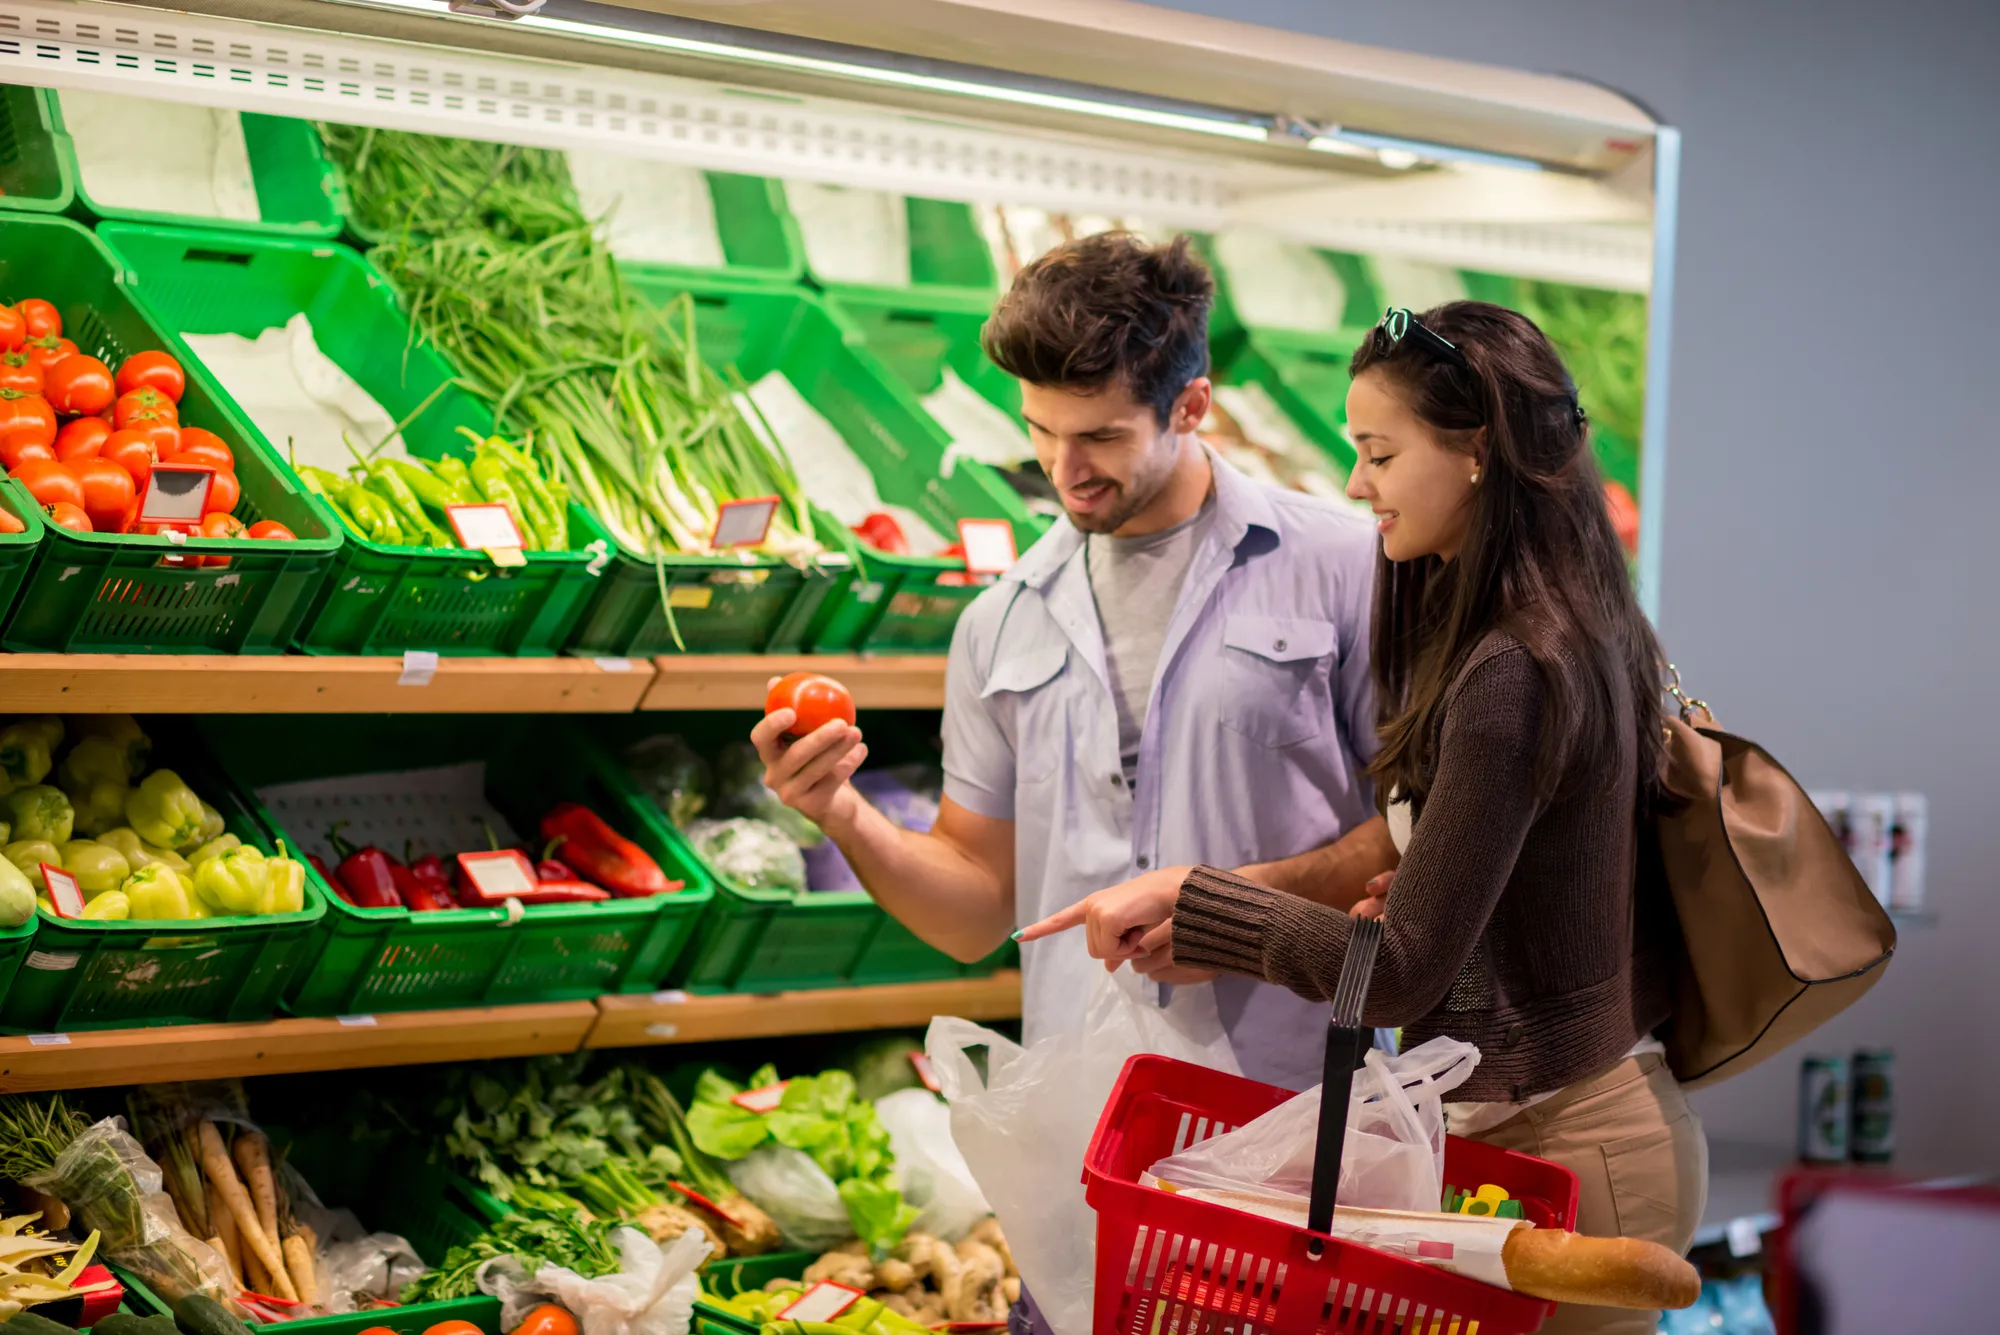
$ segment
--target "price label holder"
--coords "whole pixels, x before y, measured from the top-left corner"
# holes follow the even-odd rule
[[[908,1055],[909,1060],[922,1085],[932,1093],[941,1093],[941,1087],[931,1062],[926,1053],[920,1050],[912,1050]]]
[[[731,1099],[732,1103],[754,1113],[767,1114],[779,1108],[788,1081],[782,1081],[776,1084],[737,1094]]]
[[[501,850],[489,852],[459,853],[457,860],[473,890],[482,899],[492,904],[535,891],[540,883],[533,866],[519,850]]]
[[[1018,555],[1012,525],[1003,520],[963,519],[958,524],[961,544],[965,553],[967,573],[996,575],[1003,573],[1013,565]]]
[[[141,523],[180,524],[198,526],[202,520],[205,504],[216,472],[211,466],[191,464],[159,463],[152,468],[142,500],[138,517]]]
[[[58,916],[67,919],[80,919],[85,913],[85,900],[75,876],[60,867],[43,862],[39,866],[52,903]]]
[[[715,549],[754,547],[764,542],[781,501],[780,497],[774,495],[723,502],[720,507],[715,527],[709,545]]]
[[[669,1185],[697,1206],[713,1214],[732,1227],[740,1227],[740,1223],[717,1204],[693,1188],[677,1181],[670,1180]]]
[[[525,567],[524,539],[507,505],[494,503],[447,505],[446,514],[462,547],[484,552],[497,567]]]
[[[793,1302],[778,1313],[779,1321],[791,1321],[825,1323],[831,1322],[864,1296],[861,1291],[829,1281],[819,1281],[810,1286]]]

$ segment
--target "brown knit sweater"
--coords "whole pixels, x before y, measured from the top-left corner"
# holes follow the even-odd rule
[[[1561,1088],[1610,1066],[1669,1014],[1664,948],[1656,931],[1635,931],[1636,746],[1621,746],[1615,764],[1562,786],[1568,797],[1538,800],[1533,779],[1542,726],[1544,682],[1528,651],[1514,638],[1495,632],[1478,647],[1447,692],[1425,799],[1391,891],[1364,1020],[1374,1026],[1403,1026],[1406,1046],[1443,1034],[1478,1045],[1482,1062],[1456,1096],[1467,1101],[1512,1101]],[[1182,887],[1173,919],[1176,962],[1259,977],[1313,999],[1332,996],[1345,955],[1352,921],[1341,912],[1211,868],[1196,868]],[[1631,739],[1631,714],[1604,723]]]

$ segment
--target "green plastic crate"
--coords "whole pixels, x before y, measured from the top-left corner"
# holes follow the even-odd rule
[[[703,1293],[696,1303],[692,1328],[696,1335],[759,1335],[761,1326],[731,1312],[709,1299],[710,1292],[728,1295],[759,1290],[773,1280],[802,1278],[805,1269],[818,1259],[818,1254],[807,1252],[775,1252],[758,1256],[717,1260],[704,1267],[702,1275]]]
[[[984,976],[1009,963],[1016,953],[1007,945],[985,960],[966,965],[924,943],[859,890],[791,892],[738,886],[688,849],[714,886],[714,895],[685,954],[668,979],[670,985],[697,992],[769,992]],[[676,715],[645,715],[593,724],[599,736],[622,749],[645,735],[679,732],[699,754],[712,760],[725,742],[747,737],[755,715],[704,712]],[[880,765],[925,758],[929,753],[915,725],[891,715],[877,715],[867,722],[872,756]],[[633,820],[653,829],[659,838],[679,837],[667,818],[621,767],[606,782]]]
[[[200,538],[176,545],[159,536],[82,534],[49,525],[0,640],[10,651],[279,654],[290,643],[341,543],[331,511],[289,479],[275,455],[257,441],[178,337],[140,303],[112,253],[93,233],[68,219],[0,214],[0,300],[42,295],[59,307],[67,337],[115,367],[129,353],[156,347],[178,357],[188,369],[181,419],[220,435],[234,452],[242,495],[234,514],[246,524],[272,518],[293,531],[295,542]],[[169,554],[229,556],[227,568],[164,565]]]
[[[0,533],[0,622],[4,622],[6,613],[33,563],[35,555],[46,529],[41,509],[21,484],[10,479],[0,478],[0,507],[23,522],[24,531],[20,533]]]
[[[982,303],[990,307],[999,295],[999,282],[992,253],[971,204],[906,196],[904,203],[908,227],[911,281],[908,287],[846,283],[824,279],[812,272],[809,254],[805,258],[807,275],[815,285],[831,295],[873,295],[893,298]]]
[[[74,158],[66,135],[53,124],[49,99],[42,90],[21,85],[0,87],[0,209],[58,214],[70,210],[75,200]]]
[[[307,956],[313,932],[324,911],[323,896],[309,878],[302,911],[245,918],[218,918],[182,922],[65,920],[40,909],[32,948],[0,1001],[0,1031],[19,1034],[268,1019]],[[192,730],[156,718],[145,725],[155,740],[154,763],[173,770],[224,816],[228,832],[274,856],[277,850],[246,797],[212,764]]]
[[[248,338],[307,313],[322,351],[399,421],[452,379],[452,371],[428,344],[413,344],[391,286],[360,257],[338,243],[106,223],[98,233],[131,267],[141,297],[181,334],[237,333]],[[523,566],[499,570],[479,551],[379,545],[344,527],[341,547],[298,635],[299,648],[319,654],[392,654],[415,648],[457,655],[549,656],[560,650],[593,592],[592,555],[579,550],[528,553]],[[490,432],[492,417],[480,400],[451,385],[404,432],[405,445],[417,457],[472,456],[459,426]]]
[[[32,949],[38,925],[37,918],[31,917],[26,922],[14,927],[0,929],[0,997],[4,997],[22,964]]]
[[[84,218],[263,232],[332,239],[340,232],[343,199],[339,175],[325,155],[310,121],[246,112],[239,112],[261,217],[254,221],[162,212],[106,204],[91,197],[75,145],[63,122],[60,93],[43,89],[38,93],[46,107],[46,123],[56,152],[62,156],[74,186],[73,211]]]
[[[285,834],[252,789],[311,778],[405,770],[485,760],[488,798],[537,854],[539,818],[558,801],[579,801],[643,847],[684,889],[673,894],[579,904],[526,906],[513,926],[503,908],[460,908],[416,914],[405,908],[357,908],[330,891],[311,951],[287,998],[288,1010],[307,1015],[370,1013],[593,998],[604,993],[651,991],[669,974],[712,896],[709,878],[677,833],[638,821],[625,812],[623,778],[590,738],[566,725],[523,718],[358,716],[284,719],[285,745],[272,746],[273,721],[252,716],[211,716],[202,721],[203,732],[265,829]],[[469,842],[465,849],[419,848],[445,856],[484,845]],[[421,842],[423,825],[413,817],[412,836]]]

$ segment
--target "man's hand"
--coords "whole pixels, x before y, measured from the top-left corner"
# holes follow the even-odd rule
[[[784,804],[831,832],[844,821],[851,822],[861,800],[847,781],[868,756],[860,728],[835,719],[803,738],[788,741],[784,735],[797,719],[794,710],[782,709],[765,716],[753,729],[750,737],[764,765],[764,783]]]
[[[1386,909],[1386,899],[1392,888],[1396,873],[1392,870],[1376,876],[1366,884],[1363,897],[1350,909],[1350,916],[1358,918],[1381,919]]]
[[[1097,891],[1077,903],[1023,929],[1016,938],[1024,942],[1038,940],[1081,925],[1086,928],[1088,951],[1114,971],[1121,963],[1137,961],[1158,954],[1158,968],[1171,967],[1171,917],[1180,886],[1190,867],[1159,868],[1116,886]],[[1190,981],[1164,978],[1160,981]]]

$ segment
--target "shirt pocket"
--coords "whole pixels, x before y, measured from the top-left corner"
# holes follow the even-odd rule
[[[1314,738],[1327,727],[1331,710],[1329,680],[1338,641],[1333,623],[1324,619],[1239,614],[1226,616],[1223,632],[1224,680],[1226,694],[1222,715],[1225,726],[1267,746],[1286,746]]]
[[[1014,715],[1016,784],[1035,784],[1047,778],[1068,745],[1068,705],[1063,681],[1070,651],[1065,640],[1052,640],[1018,649],[1004,648],[981,694],[983,700],[999,702],[1011,699]]]

